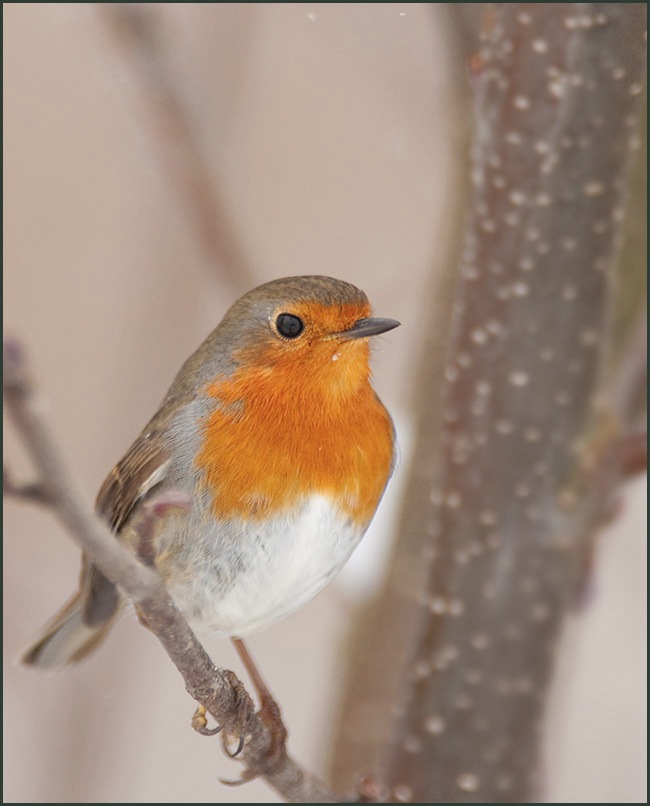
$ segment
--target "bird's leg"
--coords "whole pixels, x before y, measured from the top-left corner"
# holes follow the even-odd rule
[[[269,702],[275,702],[274,699],[259,672],[243,640],[236,638],[232,638],[231,640],[250,678],[252,684],[260,698],[260,702],[263,708]]]
[[[260,674],[246,646],[242,640],[237,638],[231,638],[232,642],[250,678],[251,682],[257,693],[260,701],[260,716],[271,732],[272,742],[269,754],[273,755],[284,747],[287,736],[287,731],[282,720],[281,711],[278,705]]]

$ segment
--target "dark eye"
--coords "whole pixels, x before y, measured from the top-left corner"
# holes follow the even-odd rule
[[[280,313],[276,320],[276,327],[281,336],[290,339],[298,337],[304,329],[304,323],[300,318],[292,314],[286,313]]]

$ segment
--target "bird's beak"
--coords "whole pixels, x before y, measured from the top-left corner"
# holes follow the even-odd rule
[[[334,337],[341,340],[350,340],[368,337],[383,333],[393,329],[399,326],[400,322],[392,319],[384,318],[364,318],[359,320],[348,330],[334,334]]]

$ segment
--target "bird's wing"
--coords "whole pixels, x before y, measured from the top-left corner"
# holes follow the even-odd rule
[[[164,447],[161,431],[155,429],[145,430],[109,474],[101,487],[96,500],[96,511],[110,526],[116,534],[121,530],[137,503],[164,479],[170,462],[168,451]],[[80,580],[83,620],[88,626],[97,626],[106,622],[114,615],[121,601],[121,596],[113,584],[91,563],[84,556]]]
[[[131,513],[135,504],[164,479],[169,465],[169,453],[163,444],[161,432],[155,430],[149,431],[145,430],[109,474],[101,487],[96,500],[96,511],[109,524],[113,531],[119,532]]]

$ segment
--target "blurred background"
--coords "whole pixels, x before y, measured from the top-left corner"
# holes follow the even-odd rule
[[[249,646],[284,711],[292,754],[311,771],[326,774],[346,630],[356,605],[380,583],[408,462],[417,368],[430,316],[448,307],[451,285],[447,258],[456,243],[467,156],[469,99],[456,33],[446,4],[148,4],[159,20],[154,51],[165,53],[165,84],[179,99],[221,210],[222,241],[237,244],[236,272],[225,272],[203,241],[184,192],[169,172],[162,116],[150,108],[159,63],[135,64],[126,38],[91,4],[4,4],[4,331],[23,340],[50,425],[89,508],[104,477],[154,412],[179,367],[242,292],[266,280],[293,274],[330,274],[364,288],[378,315],[398,318],[404,325],[382,339],[374,357],[375,386],[397,422],[401,464],[363,545],[337,580],[301,611],[249,641]],[[97,653],[78,667],[50,675],[20,668],[16,658],[76,587],[80,552],[47,512],[10,502],[5,505],[4,578],[4,802],[274,802],[279,799],[261,782],[225,789],[216,777],[236,778],[238,765],[223,758],[218,743],[196,735],[189,726],[194,706],[159,644],[129,613]],[[568,624],[551,703],[544,761],[545,795],[550,801],[639,802],[646,800],[646,608],[645,479],[624,490],[621,518],[601,537],[589,606]],[[10,428],[5,426],[5,458],[18,478],[29,478],[29,463]],[[216,663],[242,673],[230,643],[205,640]]]

